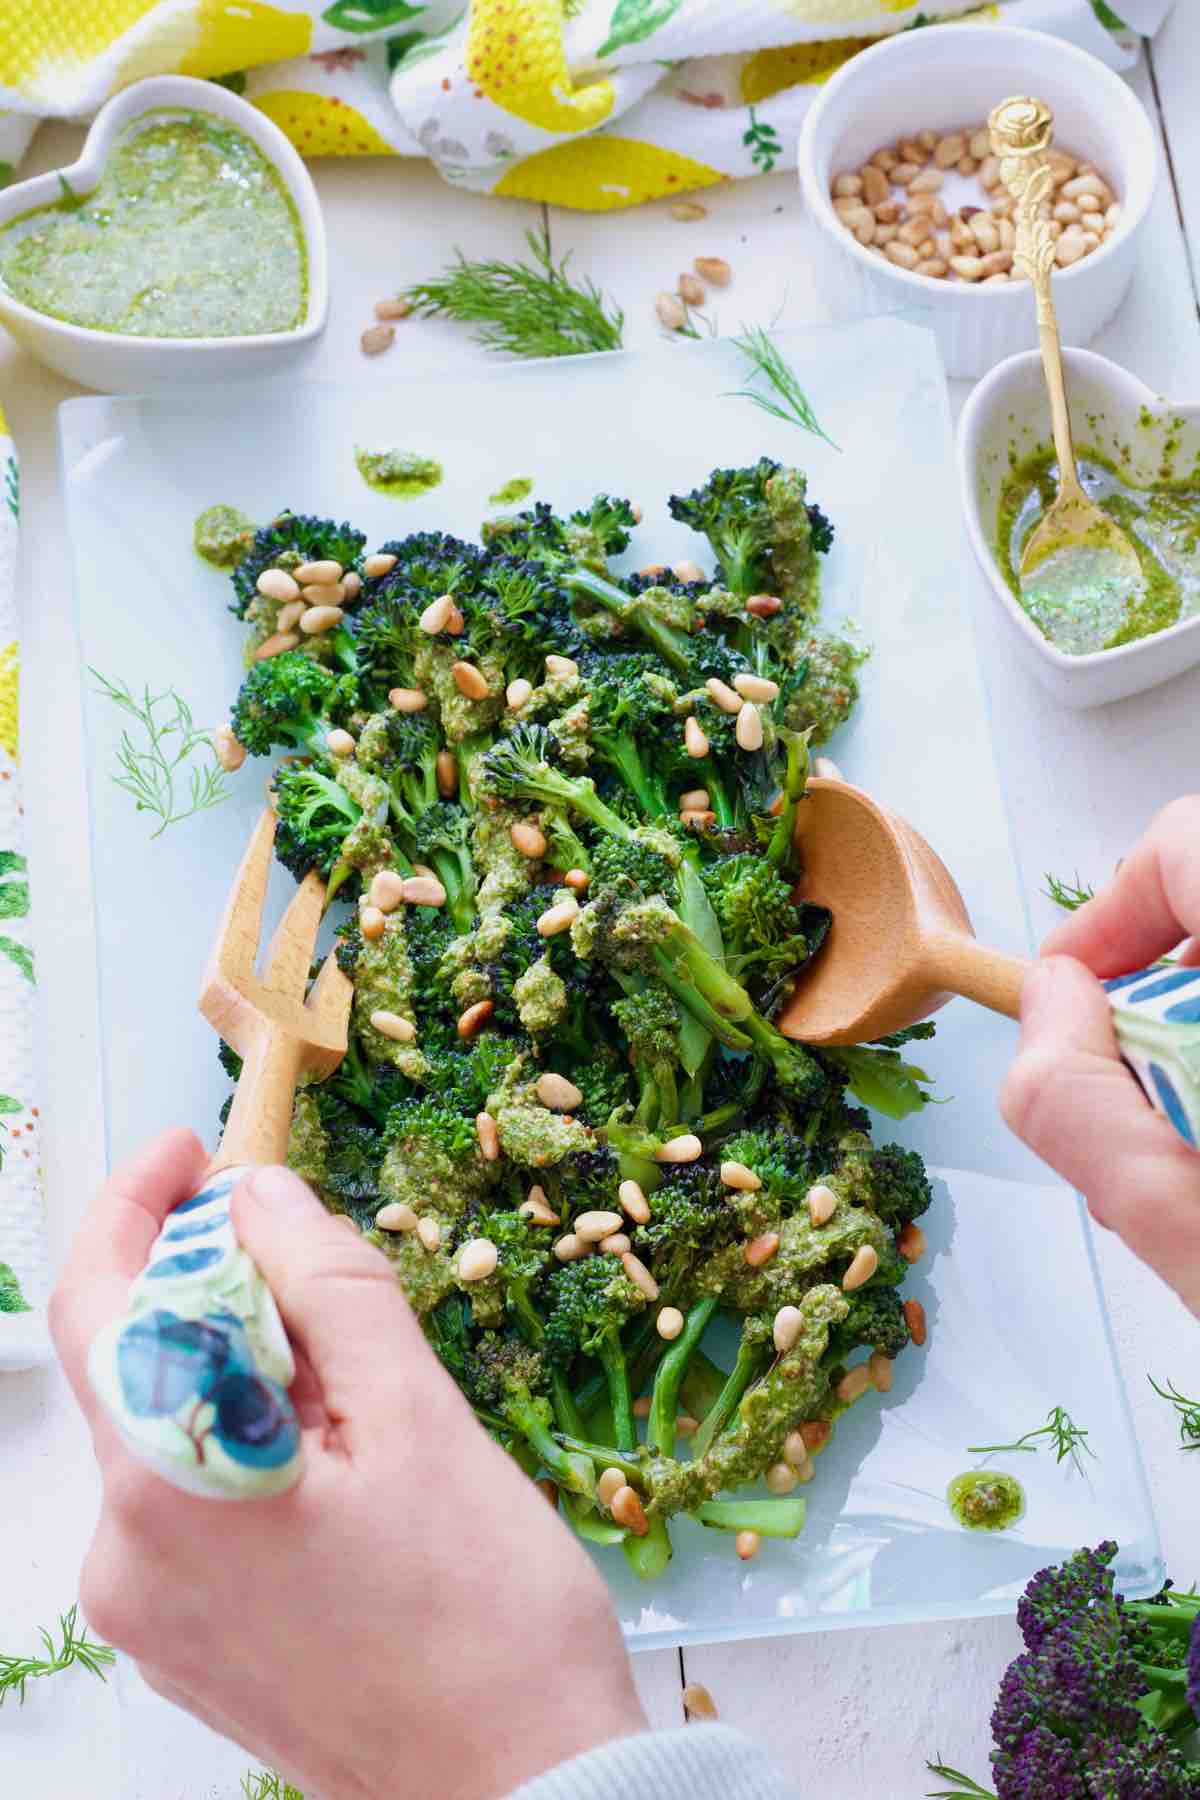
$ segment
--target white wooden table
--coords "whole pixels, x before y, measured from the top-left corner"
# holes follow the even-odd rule
[[[38,957],[47,1201],[56,1256],[60,1257],[103,1164],[87,821],[72,617],[56,466],[55,406],[75,391],[1,341],[0,390],[23,459],[25,678],[22,737]],[[680,1722],[682,1681],[706,1682],[724,1718],[770,1743],[803,1792],[831,1800],[908,1800],[927,1791],[923,1760],[936,1752],[986,1778],[989,1714],[997,1679],[1018,1640],[1012,1623],[994,1620],[820,1635],[644,1654],[636,1664],[645,1706],[656,1725]],[[1052,910],[1041,893],[1045,870],[1102,880],[1162,802],[1199,784],[1200,669],[1144,697],[1079,715],[1054,707],[1017,662],[988,590],[967,573],[1024,890],[1036,930],[1049,927]],[[782,174],[713,192],[707,222],[678,224],[663,204],[609,217],[551,212],[552,243],[625,307],[630,347],[655,339],[652,297],[699,253],[725,255],[736,277],[717,308],[722,326],[826,317],[796,256],[796,184]],[[515,254],[540,209],[458,193],[422,165],[358,161],[317,165],[334,273],[330,324],[311,376],[352,381],[365,375],[357,340],[377,297],[439,268],[455,245],[471,256]],[[1200,115],[1194,102],[1200,66],[1200,8],[1182,0],[1132,83],[1160,125],[1169,156],[1131,297],[1095,346],[1174,399],[1200,394]],[[0,1652],[32,1647],[36,1630],[72,1601],[95,1510],[98,1484],[84,1431],[58,1372],[0,1378]],[[1200,1458],[1180,1454],[1173,1415],[1148,1389],[1148,1370],[1195,1393],[1200,1383],[1200,1330],[1117,1242],[1097,1244],[1113,1325],[1170,1568],[1183,1584],[1200,1577]],[[119,1800],[120,1734],[113,1689],[73,1673],[0,1714],[0,1789],[13,1800]],[[397,346],[370,373],[399,383],[409,362],[482,357],[455,327],[424,323],[399,329]],[[79,133],[59,126],[42,129],[29,172],[72,161]],[[236,1784],[215,1787],[200,1755],[177,1791],[187,1800],[236,1794]]]

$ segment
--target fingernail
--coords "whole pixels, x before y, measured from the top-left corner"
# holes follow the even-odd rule
[[[311,1208],[317,1201],[308,1186],[299,1176],[282,1166],[267,1166],[256,1170],[246,1184],[255,1200],[269,1212],[282,1214]]]
[[[1021,993],[1021,1018],[1023,1034],[1031,1037],[1040,1035],[1052,1020],[1057,1008],[1057,965],[1053,959],[1032,964],[1023,981]]]

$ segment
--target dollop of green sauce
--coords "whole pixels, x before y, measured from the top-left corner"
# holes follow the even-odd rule
[[[394,449],[376,452],[355,447],[355,464],[364,481],[375,490],[397,498],[412,498],[436,488],[442,481],[444,472],[441,464],[434,459]]]
[[[125,335],[177,338],[227,337],[288,331],[302,322],[307,305],[307,255],[297,211],[280,174],[248,136],[220,119],[203,113],[155,111],[135,120],[115,142],[97,188],[82,198],[66,188],[58,201],[20,216],[0,230],[0,282],[13,297],[40,312],[77,325]]]
[[[974,1470],[962,1473],[952,1480],[947,1490],[947,1502],[952,1513],[961,1525],[970,1530],[1000,1531],[1017,1522],[1025,1514],[1025,1492],[1015,1477],[1001,1472],[988,1470]]]
[[[533,479],[524,477],[513,477],[489,496],[489,503],[496,505],[513,505],[528,497],[534,486]]]
[[[255,523],[237,508],[218,503],[206,509],[197,516],[194,527],[193,542],[197,554],[215,567],[226,568],[236,565],[247,554],[256,531]]]
[[[1085,448],[1077,458],[1083,490],[1124,529],[1137,555],[1143,577],[1141,590],[1115,606],[1097,606],[1095,594],[1081,591],[1074,607],[1059,595],[1054,606],[1040,612],[1022,595],[1019,571],[1022,549],[1058,494],[1058,465],[1052,448],[1045,446],[1014,462],[1002,487],[997,519],[997,557],[1008,586],[1048,640],[1070,654],[1084,654],[1129,643],[1151,635],[1200,612],[1200,479],[1162,481],[1152,486],[1139,485],[1100,452]]]

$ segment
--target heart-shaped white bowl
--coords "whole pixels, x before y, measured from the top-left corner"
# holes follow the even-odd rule
[[[268,375],[307,352],[325,327],[328,303],[328,276],[324,224],[315,189],[301,158],[280,130],[255,107],[216,83],[180,76],[150,77],[123,90],[101,108],[89,131],[79,160],[68,168],[39,175],[0,192],[0,227],[31,211],[60,199],[60,174],[76,194],[85,195],[97,186],[114,141],[133,120],[149,112],[182,109],[218,117],[248,136],[279,173],[297,210],[307,254],[308,299],[303,321],[288,331],[255,335],[199,338],[134,336],[84,327],[55,319],[11,297],[0,284],[0,318],[13,336],[41,362],[82,385],[105,392],[136,392],[184,382],[218,382]]]
[[[973,389],[960,417],[957,440],[960,489],[968,534],[977,559],[1035,674],[1058,700],[1071,708],[1086,708],[1118,700],[1154,686],[1200,663],[1200,614],[1135,642],[1083,655],[1070,655],[1052,646],[1018,603],[1003,575],[996,551],[1000,493],[1013,456],[1021,458],[1051,440],[1049,409],[1039,352],[1028,352],[1003,361]],[[1097,353],[1064,347],[1063,358],[1077,452],[1094,449],[1109,456],[1136,486],[1161,481],[1164,464],[1180,479],[1200,468],[1200,407],[1169,403],[1125,370]]]

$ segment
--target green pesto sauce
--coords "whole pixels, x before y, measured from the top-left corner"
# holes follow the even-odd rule
[[[1002,489],[997,521],[997,555],[1008,585],[1050,642],[1070,654],[1083,654],[1136,641],[1200,613],[1200,478],[1142,486],[1129,482],[1113,462],[1092,449],[1079,454],[1079,474],[1084,491],[1125,530],[1136,551],[1143,575],[1141,592],[1130,597],[1080,593],[1076,607],[1060,602],[1042,613],[1022,596],[1018,570],[1023,546],[1058,494],[1058,471],[1054,452],[1047,446],[1014,463]]]
[[[58,201],[27,213],[0,230],[0,281],[11,296],[42,313],[80,326],[127,335],[176,338],[227,337],[288,331],[302,322],[307,305],[307,257],[299,217],[281,176],[248,136],[218,119],[202,113],[157,111],[137,120],[117,139],[97,187],[83,199],[66,190]]]
[[[947,1501],[951,1511],[960,1524],[969,1530],[1000,1531],[1017,1522],[1025,1512],[1025,1495],[1020,1483],[1012,1475],[988,1470],[975,1470],[962,1473],[952,1480],[947,1490]]]
[[[514,477],[505,483],[489,496],[489,503],[496,505],[513,505],[528,497],[533,490],[534,484],[532,478]]]
[[[203,510],[195,520],[193,542],[196,553],[215,567],[226,568],[234,566],[246,556],[257,528],[250,518],[235,507],[219,504]]]
[[[433,459],[395,449],[379,452],[355,448],[355,463],[364,481],[375,490],[396,498],[414,498],[437,487],[443,479],[443,466]]]

